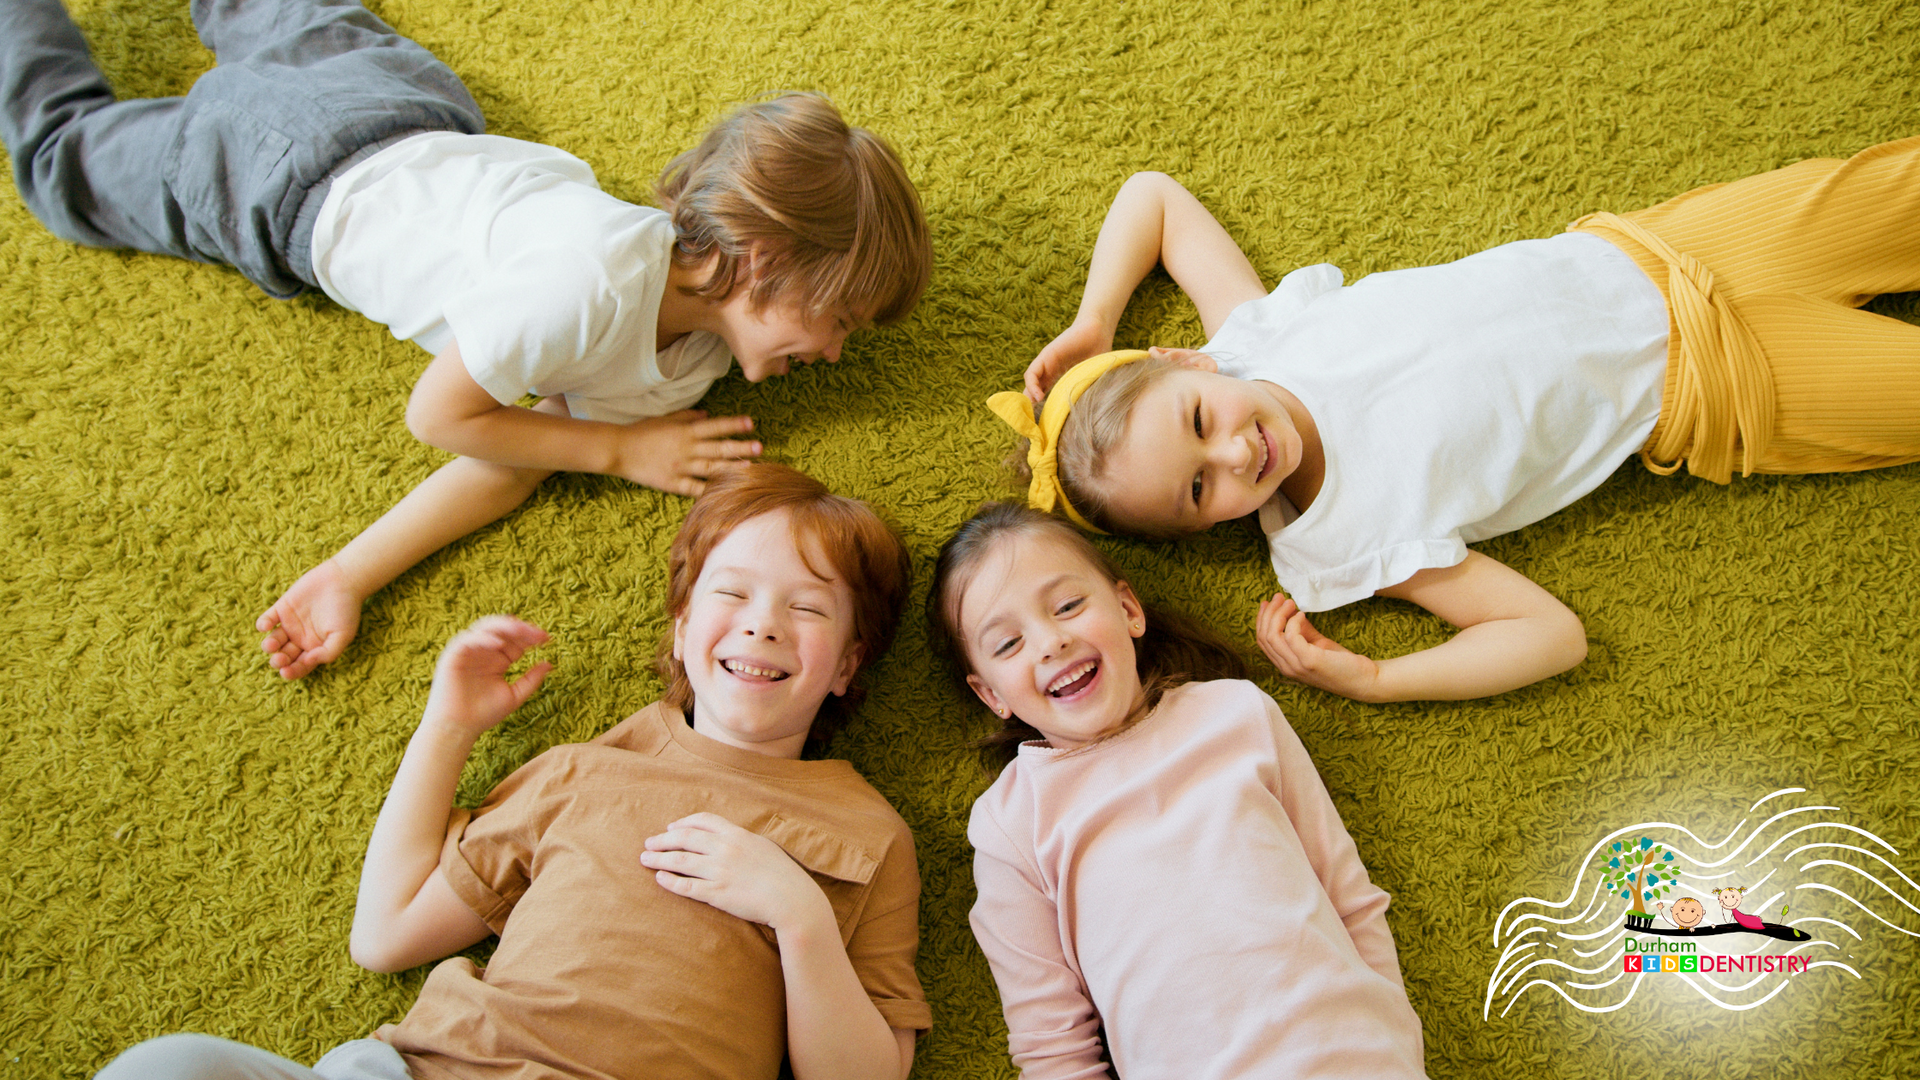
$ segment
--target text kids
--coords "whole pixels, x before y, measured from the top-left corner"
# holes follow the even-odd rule
[[[100,1073],[103,1080],[212,1076],[388,1080],[775,1077],[787,1058],[795,1078],[904,1078],[930,1014],[915,969],[919,881],[911,832],[886,801],[843,760],[800,760],[804,744],[822,745],[860,700],[857,674],[887,648],[906,597],[910,564],[898,537],[863,503],[832,495],[816,481],[787,467],[758,462],[710,483],[671,545],[667,608],[673,624],[658,657],[667,695],[590,742],[555,747],[515,771],[472,812],[452,805],[455,787],[474,742],[535,692],[552,665],[538,662],[510,682],[508,668],[548,636],[520,619],[489,615],[453,639],[441,655],[423,718],[405,752],[369,843],[350,943],[355,960],[377,971],[397,971],[447,956],[497,933],[500,941],[484,969],[459,956],[436,966],[404,1020],[335,1049],[311,1071],[268,1052],[206,1036],[174,1035],[135,1046]]]
[[[1442,266],[1373,274],[1348,287],[1332,265],[1293,271],[1270,293],[1223,227],[1168,176],[1140,173],[1120,188],[1097,241],[1078,318],[1029,365],[1026,391],[1046,403],[1038,420],[1014,394],[998,395],[995,410],[1031,439],[1033,505],[1064,510],[1087,526],[1147,537],[1175,537],[1256,514],[1282,588],[1258,613],[1260,648],[1289,677],[1360,700],[1456,699],[1501,693],[1571,668],[1586,655],[1584,626],[1574,612],[1524,575],[1466,546],[1539,520],[1589,492],[1636,452],[1657,473],[1681,468],[1721,484],[1740,474],[1858,470],[1920,460],[1920,327],[1856,309],[1876,294],[1920,288],[1920,138],[1696,190],[1638,213],[1588,215],[1554,238],[1512,243]],[[1411,600],[1460,629],[1441,646],[1376,662],[1320,635],[1305,616],[1373,595]],[[1158,262],[1194,302],[1209,339],[1202,350],[1103,355],[1130,294]]]
[[[431,552],[512,510],[552,471],[600,472],[686,496],[733,462],[760,453],[749,419],[687,412],[735,360],[753,383],[818,359],[835,360],[852,330],[905,318],[926,287],[931,264],[928,230],[912,184],[892,149],[816,95],[786,94],[740,108],[667,166],[655,188],[663,209],[627,204],[602,192],[589,165],[556,148],[486,134],[480,109],[452,70],[351,0],[198,0],[193,22],[218,63],[181,98],[117,101],[59,0],[17,0],[0,9],[0,125],[23,202],[59,237],[232,265],[274,297],[316,288],[435,355],[407,402],[407,425],[418,438],[458,455],[338,553],[301,577],[256,621],[272,666],[294,679],[337,657],[356,632],[362,601]]]
[[[1373,885],[1307,753],[1271,698],[1242,676],[1238,655],[1194,622],[1146,607],[1098,551],[1061,519],[1009,504],[993,504],[962,526],[940,552],[929,608],[936,636],[978,697],[1003,721],[992,743],[1005,769],[974,805],[969,827],[978,897],[970,919],[1001,993],[1013,1060],[1026,1078],[1424,1077],[1421,1027],[1406,995],[1387,918],[1388,895]]]

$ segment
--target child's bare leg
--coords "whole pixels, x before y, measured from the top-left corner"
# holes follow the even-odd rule
[[[318,666],[336,659],[356,634],[363,601],[405,571],[449,543],[498,519],[525,501],[550,472],[539,470],[515,469],[463,456],[440,468],[334,556],[305,573],[256,621],[256,629],[266,635],[261,644],[272,666],[289,680],[303,677]]]

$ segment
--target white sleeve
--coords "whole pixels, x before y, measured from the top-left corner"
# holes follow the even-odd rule
[[[598,263],[577,253],[557,247],[525,250],[495,266],[488,274],[447,301],[444,314],[471,377],[502,405],[511,405],[529,393],[564,393],[589,379],[609,358],[594,356],[620,305]]]
[[[1247,684],[1264,705],[1267,721],[1272,728],[1280,772],[1280,799],[1309,862],[1347,930],[1362,961],[1397,987],[1404,983],[1386,913],[1391,897],[1373,884],[1311,758],[1275,702],[1257,687]]]
[[[978,897],[969,917],[973,931],[989,963],[1002,1000],[1012,1061],[1021,1071],[1022,1080],[1088,1080],[1112,1077],[1101,1038],[1101,1022],[1080,978],[1067,964],[1061,939],[1056,905],[1041,886],[1036,868],[1025,859],[992,815],[976,806],[968,832],[976,850],[973,865]]]

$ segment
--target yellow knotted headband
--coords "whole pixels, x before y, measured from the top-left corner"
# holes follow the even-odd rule
[[[1081,361],[1063,374],[1047,394],[1036,422],[1031,401],[1019,391],[1005,391],[994,394],[987,400],[987,406],[1019,435],[1030,440],[1027,458],[1032,477],[1027,500],[1031,508],[1051,513],[1057,504],[1074,524],[1090,532],[1103,533],[1073,508],[1060,484],[1057,467],[1057,453],[1060,434],[1074,404],[1093,382],[1117,366],[1147,358],[1148,352],[1136,350],[1114,351]]]

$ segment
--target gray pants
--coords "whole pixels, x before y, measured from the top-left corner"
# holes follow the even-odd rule
[[[149,1040],[127,1050],[98,1073],[95,1080],[412,1080],[404,1060],[391,1046],[373,1039],[354,1040],[334,1048],[310,1069],[288,1059],[248,1045],[211,1036],[195,1034],[176,1034]]]
[[[24,202],[56,236],[92,246],[129,248],[233,266],[270,295],[289,298],[313,283],[310,246],[316,199],[303,216],[302,205],[356,152],[422,130],[484,131],[481,109],[450,69],[352,0],[192,0],[192,16],[202,42],[215,53],[218,66],[198,79],[185,97],[117,101],[59,0],[0,0],[0,136],[11,156],[15,183]]]

